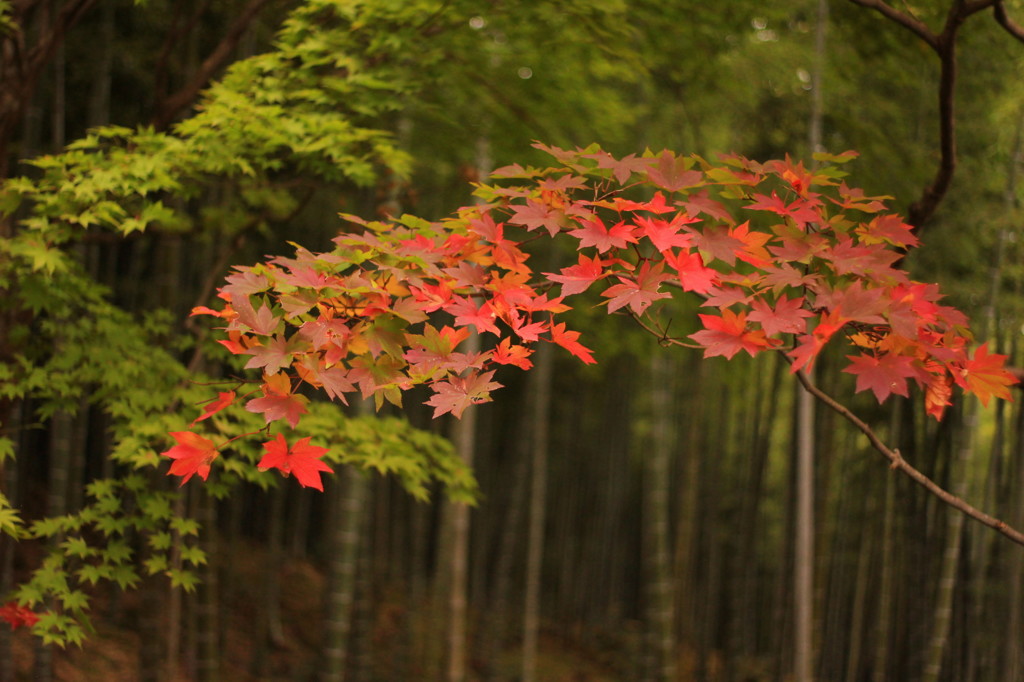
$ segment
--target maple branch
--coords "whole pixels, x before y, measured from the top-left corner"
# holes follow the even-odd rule
[[[226,62],[253,20],[266,4],[278,0],[251,0],[241,12],[220,42],[206,58],[188,83],[161,103],[151,123],[159,130],[167,128],[179,112],[191,104],[196,98],[201,90],[209,81],[217,70]]]
[[[884,16],[915,34],[937,52],[939,51],[939,36],[932,32],[926,24],[915,17],[900,11],[894,8],[883,0],[849,0],[854,4],[875,10]]]
[[[1024,546],[1024,534],[1004,522],[981,511],[944,489],[905,460],[897,449],[889,448],[868,424],[863,421],[848,408],[814,385],[803,370],[797,370],[796,375],[803,388],[822,403],[840,415],[866,436],[873,448],[889,460],[891,468],[899,471],[944,503],[960,511],[970,518],[999,532],[1017,544]]]
[[[1019,41],[1024,42],[1024,27],[1014,22],[1008,15],[1004,4],[1004,0],[995,0],[993,6],[993,10],[996,21],[1009,33]]]

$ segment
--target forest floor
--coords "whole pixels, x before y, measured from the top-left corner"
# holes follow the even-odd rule
[[[276,644],[267,644],[264,591],[266,559],[257,548],[248,547],[234,553],[232,578],[220,587],[224,594],[222,658],[220,679],[229,682],[303,682],[316,679],[316,664],[325,577],[320,569],[308,560],[289,560],[281,567],[281,632]],[[128,592],[111,599],[109,595],[99,595],[93,605],[93,632],[80,647],[53,650],[53,666],[55,682],[134,682],[139,679],[140,632],[132,624],[141,605],[138,593]],[[609,652],[596,652],[557,636],[543,635],[538,656],[538,679],[544,682],[617,682],[621,678],[613,673],[605,660]],[[396,599],[381,600],[366,622],[370,628],[363,640],[369,650],[384,644],[383,650],[362,658],[374,671],[360,679],[375,682],[396,682],[441,679],[433,675],[412,677],[387,672],[396,667],[393,642],[408,609]],[[13,651],[19,682],[34,682],[35,640],[27,630],[14,632]],[[162,678],[168,682],[190,682],[195,679],[195,657],[183,652],[173,666],[168,662]],[[517,678],[519,648],[500,652],[492,663],[496,672],[507,673],[508,680]],[[181,651],[195,652],[186,599]],[[434,634],[438,650],[442,645],[443,628],[433,628],[426,621],[417,628]],[[483,679],[471,671],[470,682]]]

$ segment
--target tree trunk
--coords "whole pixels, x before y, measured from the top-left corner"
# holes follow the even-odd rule
[[[675,602],[672,575],[669,519],[670,515],[670,471],[674,440],[673,425],[673,392],[674,364],[664,348],[657,348],[651,354],[649,368],[650,373],[651,425],[650,452],[644,457],[646,477],[643,492],[647,546],[644,555],[646,567],[647,603],[646,611],[656,660],[654,679],[664,682],[673,682],[677,679],[676,632],[673,606]]]
[[[321,682],[342,682],[345,678],[349,656],[355,598],[356,574],[363,526],[362,519],[366,511],[369,483],[364,473],[347,466],[344,470],[344,481],[331,482],[335,498],[328,507],[334,511],[328,521],[329,536],[328,589],[325,598],[325,611],[320,678]],[[365,415],[373,411],[371,401],[361,401],[356,404],[359,413]]]
[[[529,386],[530,403],[532,407],[530,439],[531,447],[529,507],[527,546],[526,581],[523,617],[522,682],[532,682],[536,680],[536,663],[540,625],[541,581],[546,520],[547,476],[550,422],[550,409],[554,358],[550,344],[543,344],[536,350],[534,367]]]
[[[465,682],[467,676],[468,608],[468,554],[470,534],[470,507],[461,503],[449,503],[449,522],[451,526],[451,553],[448,558],[450,580],[448,598],[447,682]],[[467,408],[455,426],[453,439],[459,456],[466,465],[471,467],[474,461],[477,410],[472,406]],[[473,333],[466,342],[466,353],[471,354],[479,351],[480,343],[479,336]]]

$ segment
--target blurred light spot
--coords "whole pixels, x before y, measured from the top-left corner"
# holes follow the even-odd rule
[[[483,17],[479,16],[473,16],[469,21],[470,27],[476,30],[480,30],[486,26],[486,21]]]
[[[764,30],[767,26],[767,22],[765,18],[761,17],[754,17],[751,22],[752,27],[759,31]]]
[[[520,67],[517,72],[518,76],[522,79],[528,79],[532,77],[533,73],[532,69],[528,67]]]

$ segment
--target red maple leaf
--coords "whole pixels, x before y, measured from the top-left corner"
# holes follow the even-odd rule
[[[748,330],[746,324],[746,312],[735,313],[727,308],[721,316],[698,314],[705,328],[689,336],[705,348],[704,357],[723,356],[730,360],[739,350],[746,350],[752,357],[762,350],[772,346],[772,342],[766,338],[764,330]]]
[[[700,171],[688,169],[694,162],[686,157],[679,157],[667,150],[661,153],[654,164],[648,170],[648,178],[654,185],[671,192],[702,184],[704,177]]]
[[[540,227],[544,227],[552,237],[560,231],[564,220],[564,214],[554,210],[550,207],[533,199],[528,199],[526,205],[512,205],[513,216],[508,219],[509,223],[524,226],[528,231],[532,231]]]
[[[587,289],[595,281],[603,276],[605,267],[608,263],[596,256],[591,259],[580,253],[578,264],[560,269],[560,274],[544,273],[548,279],[562,285],[561,294],[565,296],[581,293]]]
[[[887,242],[900,247],[916,247],[920,243],[916,236],[912,234],[913,226],[907,224],[897,215],[888,214],[874,217],[870,223],[861,225],[855,230],[864,244],[874,244]]]
[[[803,307],[804,297],[799,297],[792,300],[783,295],[777,300],[773,309],[765,300],[759,298],[752,301],[752,310],[749,316],[750,321],[759,323],[766,334],[770,336],[779,333],[798,333],[804,331],[806,325],[804,318],[810,317],[814,314]]]
[[[236,396],[233,390],[228,392],[220,392],[217,399],[211,402],[205,406],[202,415],[196,418],[192,423],[192,425],[209,418],[220,411],[232,404]]]
[[[493,349],[492,360],[498,364],[513,365],[525,370],[529,369],[534,365],[528,358],[534,351],[520,345],[512,344],[510,338],[505,338]]]
[[[697,293],[708,293],[717,282],[719,273],[713,269],[706,267],[702,258],[698,252],[681,251],[677,254],[670,251],[663,254],[665,261],[677,272],[684,291],[693,291]]]
[[[846,356],[852,364],[842,371],[857,376],[856,392],[871,389],[881,404],[893,393],[906,397],[910,394],[906,378],[921,377],[921,370],[914,366],[914,358],[888,353],[878,357],[871,355]]]
[[[661,253],[675,247],[682,248],[688,248],[692,241],[692,235],[679,232],[682,225],[697,222],[697,219],[691,218],[684,213],[678,213],[670,222],[659,218],[649,218],[642,216],[637,217],[636,221],[641,230],[642,235],[647,237]]]
[[[320,472],[334,473],[332,469],[320,459],[328,452],[328,448],[310,445],[311,436],[300,439],[290,449],[282,433],[278,433],[273,441],[263,443],[266,453],[257,465],[259,470],[264,471],[273,468],[280,470],[285,477],[293,475],[302,486],[314,488],[322,492],[323,488]]]
[[[193,475],[198,474],[204,481],[208,477],[212,461],[218,456],[217,449],[213,442],[193,432],[172,432],[168,434],[176,440],[178,444],[160,454],[175,460],[169,468],[168,475],[176,475],[184,477],[179,485],[184,485]]]
[[[280,419],[286,419],[292,428],[296,427],[302,414],[307,411],[305,406],[308,400],[305,396],[291,394],[290,379],[285,375],[279,374],[267,378],[266,383],[262,384],[263,397],[255,398],[249,401],[245,406],[246,411],[257,413],[262,413],[267,423]]]
[[[962,369],[954,374],[954,378],[962,387],[978,396],[983,405],[987,407],[989,400],[993,397],[1011,400],[1009,386],[1018,383],[1018,379],[1008,372],[1004,367],[1007,355],[988,354],[987,342],[978,347],[973,358],[965,362]]]
[[[567,331],[565,323],[552,324],[550,332],[552,341],[566,349],[587,364],[595,364],[596,362],[592,355],[592,351],[578,342],[580,333],[575,331]]]
[[[659,263],[652,268],[649,261],[644,261],[636,277],[617,276],[621,283],[609,287],[601,294],[610,299],[607,303],[609,314],[627,305],[638,315],[642,315],[645,310],[656,300],[670,297],[670,293],[657,291],[662,283],[672,277],[663,273],[663,264]]]
[[[16,601],[9,601],[0,608],[0,619],[7,622],[11,626],[12,630],[21,627],[31,627],[39,621],[39,615],[28,607],[19,605]]]
[[[453,377],[447,380],[436,382],[432,387],[436,393],[425,403],[435,408],[433,416],[435,418],[447,413],[451,413],[457,418],[461,418],[463,412],[470,405],[487,401],[491,391],[501,387],[501,384],[491,381],[494,370],[480,374],[473,373],[463,377]]]
[[[580,240],[579,249],[590,247],[596,247],[599,253],[603,253],[613,248],[623,248],[629,243],[636,243],[637,239],[632,234],[634,227],[622,221],[607,229],[602,220],[596,216],[591,220],[582,220],[580,229],[573,230],[570,234]]]
[[[650,167],[655,161],[650,158],[639,158],[631,153],[620,160],[615,158],[609,153],[603,151],[584,156],[598,160],[598,167],[611,169],[614,177],[621,185],[625,185],[633,173],[641,172]]]
[[[444,310],[455,317],[455,324],[460,327],[473,325],[479,334],[487,331],[497,335],[501,334],[495,323],[497,316],[490,303],[486,301],[478,307],[471,299],[462,297],[455,297],[450,304],[445,306]]]

